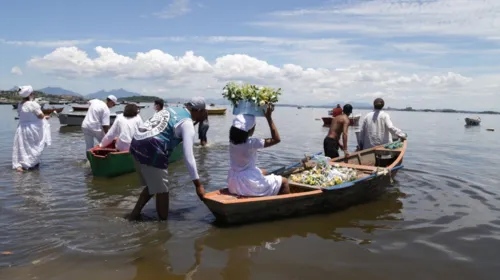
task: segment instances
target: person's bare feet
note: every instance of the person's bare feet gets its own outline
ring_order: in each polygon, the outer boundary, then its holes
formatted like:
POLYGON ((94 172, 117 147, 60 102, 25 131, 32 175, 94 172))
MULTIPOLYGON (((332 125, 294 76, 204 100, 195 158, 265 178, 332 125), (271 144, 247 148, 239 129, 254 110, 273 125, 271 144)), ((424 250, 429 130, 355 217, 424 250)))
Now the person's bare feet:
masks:
POLYGON ((131 213, 124 215, 124 219, 126 219, 130 221, 137 221, 141 220, 141 216, 139 215, 140 216, 135 216, 135 217, 131 215, 131 213))
POLYGON ((23 171, 22 167, 19 167, 15 170, 18 172, 23 172, 24 170, 23 171))

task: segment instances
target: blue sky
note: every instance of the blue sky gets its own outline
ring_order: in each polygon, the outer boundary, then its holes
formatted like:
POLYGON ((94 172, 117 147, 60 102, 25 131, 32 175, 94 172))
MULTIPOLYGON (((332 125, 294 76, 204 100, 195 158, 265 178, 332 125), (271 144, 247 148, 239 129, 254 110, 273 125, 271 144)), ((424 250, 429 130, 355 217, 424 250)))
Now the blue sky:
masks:
POLYGON ((166 97, 203 95, 209 97, 219 97, 223 86, 229 79, 284 88, 283 101, 310 104, 352 100, 368 102, 381 95, 393 106, 474 108, 479 109, 498 109, 500 82, 500 1, 488 0, 413 0, 255 1, 232 1, 152 0, 143 2, 126 0, 86 1, 46 1, 20 0, 1 3, 0 60, 0 88, 6 89, 16 85, 32 84, 35 88, 58 86, 85 94, 102 89, 125 88, 129 90, 166 97))

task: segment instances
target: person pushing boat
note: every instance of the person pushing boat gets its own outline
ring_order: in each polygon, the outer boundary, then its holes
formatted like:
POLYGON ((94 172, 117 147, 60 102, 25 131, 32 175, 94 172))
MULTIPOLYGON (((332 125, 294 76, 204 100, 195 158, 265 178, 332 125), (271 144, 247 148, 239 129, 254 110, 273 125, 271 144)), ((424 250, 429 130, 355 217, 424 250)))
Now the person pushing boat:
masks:
POLYGON ((86 147, 86 151, 94 147, 94 138, 101 142, 103 138, 108 131, 110 127, 110 108, 114 107, 117 103, 117 98, 113 95, 109 95, 106 100, 106 102, 98 99, 93 99, 89 101, 90 105, 84 119, 82 123, 82 131, 84 135, 85 139, 86 147))
POLYGON ((116 143, 115 146, 118 151, 128 151, 133 137, 143 122, 141 117, 139 114, 139 107, 135 104, 127 104, 124 109, 123 114, 118 115, 115 121, 108 132, 106 134, 99 145, 102 149, 108 146, 116 139, 116 143))
POLYGON ((358 150, 368 149, 377 146, 392 143, 392 139, 391 134, 395 135, 401 139, 406 140, 406 134, 402 132, 399 128, 395 127, 392 122, 388 113, 382 111, 385 104, 384 100, 381 98, 376 98, 374 101, 374 110, 366 115, 362 121, 359 136, 358 150))
POLYGON ((339 115, 335 116, 332 121, 328 134, 324 139, 323 143, 325 156, 332 158, 336 158, 340 156, 338 151, 339 147, 344 151, 345 156, 349 156, 347 143, 348 137, 349 116, 352 112, 353 107, 349 104, 345 104, 343 108, 343 112, 339 115), (343 144, 340 144, 340 137, 342 137, 343 144))
POLYGON ((229 149, 230 161, 230 168, 227 179, 229 191, 233 194, 244 196, 268 196, 291 193, 287 179, 274 174, 266 175, 266 171, 258 168, 255 164, 258 150, 278 144, 281 140, 277 129, 272 119, 272 113, 274 109, 272 105, 268 105, 265 115, 271 131, 271 138, 261 139, 251 137, 255 130, 255 116, 243 114, 236 115, 233 121, 233 125, 230 129, 230 145, 229 149))
POLYGON ((195 97, 185 104, 186 108, 176 107, 159 110, 148 120, 141 126, 133 138, 129 150, 134 159, 135 166, 141 182, 145 186, 142 191, 134 208, 128 216, 129 220, 139 220, 143 208, 153 195, 156 195, 156 208, 158 215, 161 220, 166 220, 168 216, 169 204, 168 167, 169 158, 174 148, 182 142, 183 144, 184 160, 187 167, 198 196, 202 201, 204 198, 204 188, 200 181, 195 160, 193 153, 193 144, 195 133, 193 121, 201 121, 206 109, 205 100, 201 97, 195 97))

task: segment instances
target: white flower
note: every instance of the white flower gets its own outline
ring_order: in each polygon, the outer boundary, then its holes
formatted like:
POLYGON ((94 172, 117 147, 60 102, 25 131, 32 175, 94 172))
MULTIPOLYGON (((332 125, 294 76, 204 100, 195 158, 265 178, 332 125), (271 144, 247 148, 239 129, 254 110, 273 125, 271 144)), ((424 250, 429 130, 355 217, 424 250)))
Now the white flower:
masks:
POLYGON ((259 104, 261 106, 265 105, 265 101, 260 101, 259 104))

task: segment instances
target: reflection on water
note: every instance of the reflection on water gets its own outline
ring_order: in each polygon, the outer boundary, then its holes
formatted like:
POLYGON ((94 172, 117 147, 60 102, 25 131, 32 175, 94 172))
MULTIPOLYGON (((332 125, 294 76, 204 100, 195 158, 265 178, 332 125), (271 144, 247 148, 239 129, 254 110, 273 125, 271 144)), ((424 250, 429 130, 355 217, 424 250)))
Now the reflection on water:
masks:
MULTIPOLYGON (((213 226, 214 217, 196 196, 192 182, 182 161, 170 165, 171 213, 167 222, 129 222, 121 218, 132 209, 141 190, 136 173, 109 179, 94 178, 85 163, 84 142, 80 127, 60 127, 57 119, 50 119, 54 142, 44 153, 40 170, 19 174, 11 169, 11 145, 17 122, 13 120, 15 111, 0 109, 0 117, 8 121, 0 129, 0 222, 0 251, 11 251, 12 255, 0 255, 1 279, 273 279, 400 279, 401 275, 411 279, 492 279, 486 276, 499 271, 496 251, 491 248, 499 247, 500 207, 498 164, 491 152, 500 150, 500 142, 494 132, 487 132, 482 127, 463 127, 463 116, 453 114, 390 112, 393 122, 409 134, 409 148, 405 157, 405 169, 397 174, 395 187, 379 200, 340 212, 227 228, 213 226)), ((323 127, 320 117, 326 115, 326 109, 298 109, 278 107, 276 111, 276 123, 283 141, 278 145, 260 152, 258 160, 259 167, 270 169, 286 165, 310 153, 321 151, 323 139, 328 129, 323 127)), ((232 115, 211 116, 207 147, 195 146, 195 155, 201 179, 207 190, 211 191, 225 186, 228 167, 228 134, 232 115)), ((269 137, 269 130, 264 119, 258 118, 256 137, 269 137)), ((499 121, 498 116, 484 115, 482 125, 492 127, 499 121)), ((144 209, 149 220, 156 220, 153 200, 144 209)), ((354 148, 355 137, 352 129, 349 134, 349 145, 354 148)), ((141 113, 144 119, 153 112, 145 108, 141 113)))

